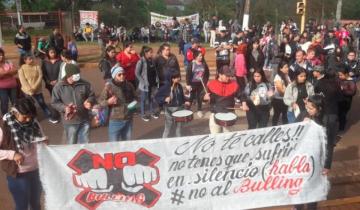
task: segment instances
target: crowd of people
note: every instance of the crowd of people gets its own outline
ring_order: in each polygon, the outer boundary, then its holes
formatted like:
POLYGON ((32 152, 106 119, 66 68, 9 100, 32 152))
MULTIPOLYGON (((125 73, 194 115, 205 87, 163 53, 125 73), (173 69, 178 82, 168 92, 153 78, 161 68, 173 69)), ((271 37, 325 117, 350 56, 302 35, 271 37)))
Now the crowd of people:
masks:
MULTIPOLYGON (((196 103, 196 113, 199 118, 205 117, 203 104, 208 104, 210 113, 209 120, 209 129, 212 134, 236 130, 217 114, 233 114, 239 108, 245 112, 249 129, 312 120, 326 128, 327 140, 327 153, 323 174, 327 175, 331 167, 334 147, 347 127, 347 114, 351 108, 352 100, 357 90, 356 84, 360 76, 360 63, 357 57, 359 38, 356 27, 348 25, 330 29, 310 22, 304 32, 300 33, 295 23, 290 20, 283 23, 281 27, 281 40, 277 40, 273 26, 268 22, 263 28, 255 27, 243 30, 235 20, 231 25, 221 23, 215 15, 210 21, 205 22, 207 34, 204 38, 215 51, 216 70, 215 79, 211 77, 210 68, 205 59, 206 52, 205 47, 201 46, 201 37, 190 32, 190 22, 178 26, 183 28, 180 40, 185 41, 178 51, 184 56, 184 70, 180 69, 178 58, 171 50, 171 45, 167 43, 162 44, 157 51, 148 46, 143 46, 141 52, 137 53, 132 42, 110 38, 108 28, 101 23, 98 36, 101 41, 102 55, 99 65, 105 84, 97 99, 91 84, 84 79, 77 63, 77 49, 74 39, 65 45, 64 40, 56 28, 48 39, 40 39, 35 48, 35 55, 41 63, 35 62, 30 36, 21 25, 14 41, 19 51, 20 62, 18 70, 5 56, 5 51, 0 48, 0 90, 1 106, 0 159, 8 176, 8 185, 14 199, 17 210, 25 210, 29 205, 33 209, 40 209, 40 197, 41 189, 37 170, 35 142, 46 142, 47 138, 37 120, 36 101, 51 124, 62 121, 67 144, 87 144, 90 140, 90 126, 108 125, 108 141, 132 140, 133 118, 137 111, 135 106, 140 105, 139 115, 144 122, 158 119, 160 114, 164 113, 165 123, 162 137, 182 136, 183 121, 174 120, 174 113, 181 110, 191 109, 196 103), (42 91, 42 81, 52 97, 49 105, 45 102, 42 91), (183 87, 180 79, 183 70, 186 76, 183 87), (123 41, 123 48, 119 47, 118 41, 123 41), (174 126, 175 134, 170 133, 174 126), (273 109, 272 121, 270 114, 273 109)), ((175 40, 179 40, 178 34, 172 34, 175 40)), ((311 204, 312 208, 316 208, 316 204, 311 204)), ((144 34, 149 29, 143 28, 144 34)), ((296 206, 295 210, 303 207, 296 206)))

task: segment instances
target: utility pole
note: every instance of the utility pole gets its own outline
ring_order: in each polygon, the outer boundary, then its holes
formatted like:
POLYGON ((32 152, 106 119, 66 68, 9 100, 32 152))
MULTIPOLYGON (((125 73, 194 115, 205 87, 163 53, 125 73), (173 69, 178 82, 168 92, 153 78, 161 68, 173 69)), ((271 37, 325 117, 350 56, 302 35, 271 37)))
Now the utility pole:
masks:
POLYGON ((16 0, 17 17, 18 21, 18 25, 22 25, 22 17, 21 12, 22 14, 22 9, 21 0, 16 0))
POLYGON ((242 25, 243 29, 248 29, 249 27, 250 10, 250 0, 246 0, 245 2, 244 13, 243 19, 243 23, 242 25))
POLYGON ((304 11, 301 18, 301 33, 304 32, 305 28, 306 14, 307 0, 303 0, 304 6, 304 11))
POLYGON ((302 0, 302 2, 297 2, 297 6, 296 11, 297 14, 301 15, 301 34, 305 29, 306 13, 307 0, 302 0))
POLYGON ((336 17, 336 22, 339 23, 340 23, 341 18, 342 6, 342 0, 338 0, 337 2, 336 17))

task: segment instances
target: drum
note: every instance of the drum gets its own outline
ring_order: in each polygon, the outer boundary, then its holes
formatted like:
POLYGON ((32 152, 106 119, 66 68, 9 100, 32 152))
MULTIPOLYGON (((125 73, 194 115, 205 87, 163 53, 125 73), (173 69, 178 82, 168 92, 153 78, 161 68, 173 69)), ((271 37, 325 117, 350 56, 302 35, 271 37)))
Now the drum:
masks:
POLYGON ((127 109, 129 112, 134 112, 136 110, 137 106, 137 104, 138 102, 134 100, 133 102, 132 100, 132 102, 128 104, 127 109))
POLYGON ((174 118, 175 122, 189 122, 193 120, 193 112, 189 110, 178 110, 180 111, 176 111, 172 113, 172 117, 174 118))
POLYGON ((237 119, 237 115, 231 112, 227 112, 229 113, 218 113, 214 116, 216 124, 217 124, 224 127, 231 126, 232 126, 236 123, 237 119))

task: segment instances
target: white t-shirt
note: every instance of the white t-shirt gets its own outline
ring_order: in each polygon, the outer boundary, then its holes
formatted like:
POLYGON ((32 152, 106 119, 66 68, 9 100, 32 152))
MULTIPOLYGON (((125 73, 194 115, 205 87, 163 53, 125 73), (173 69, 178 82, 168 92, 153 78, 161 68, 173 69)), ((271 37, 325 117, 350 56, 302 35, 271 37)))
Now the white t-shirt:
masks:
MULTIPOLYGON (((285 81, 279 76, 281 75, 276 74, 276 76, 274 78, 274 84, 279 81, 280 81, 282 85, 285 85, 285 81)), ((275 87, 274 98, 279 99, 283 99, 283 95, 280 94, 277 89, 275 85, 275 87)), ((287 75, 287 80, 290 81, 289 75, 288 77, 287 75)))

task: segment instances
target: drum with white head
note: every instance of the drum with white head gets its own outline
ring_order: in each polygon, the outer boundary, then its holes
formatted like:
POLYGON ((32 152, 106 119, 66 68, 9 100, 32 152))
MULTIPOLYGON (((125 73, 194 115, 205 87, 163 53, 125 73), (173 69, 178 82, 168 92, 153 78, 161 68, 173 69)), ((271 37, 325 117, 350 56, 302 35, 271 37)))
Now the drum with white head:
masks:
POLYGON ((176 111, 172 113, 172 117, 174 118, 175 122, 189 122, 193 120, 193 112, 189 110, 178 110, 180 111, 176 111))
POLYGON ((218 113, 214 116, 216 124, 217 124, 224 127, 232 126, 236 123, 237 119, 237 115, 231 112, 227 112, 229 113, 218 113))

